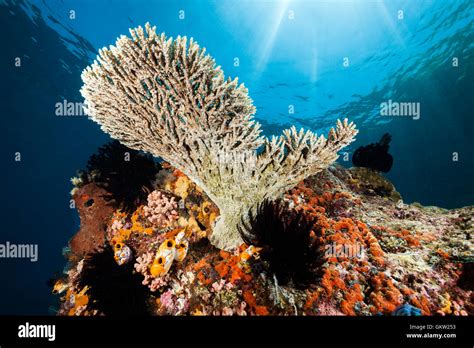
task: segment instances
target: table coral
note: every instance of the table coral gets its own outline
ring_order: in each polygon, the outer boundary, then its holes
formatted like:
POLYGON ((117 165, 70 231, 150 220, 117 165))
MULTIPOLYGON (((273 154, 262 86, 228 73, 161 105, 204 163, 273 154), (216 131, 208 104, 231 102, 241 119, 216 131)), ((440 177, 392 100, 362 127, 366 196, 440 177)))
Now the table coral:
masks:
MULTIPOLYGON (((275 198, 294 186, 303 179, 324 169, 338 158, 337 152, 353 141, 357 131, 354 124, 345 120, 337 122, 336 127, 331 129, 327 137, 292 127, 283 131, 282 135, 267 138, 261 135, 260 124, 253 119, 255 109, 244 85, 225 77, 223 72, 195 41, 186 37, 168 38, 147 23, 144 28, 140 26, 130 30, 131 37, 120 35, 115 45, 100 50, 96 61, 83 71, 81 93, 85 99, 86 110, 91 119, 100 124, 102 129, 123 144, 131 148, 144 151, 169 162, 201 188, 219 208, 220 213, 210 239, 213 244, 222 249, 233 249, 243 242, 236 226, 254 209, 267 198, 275 198)), ((179 196, 186 199, 188 180, 179 179, 179 196)))

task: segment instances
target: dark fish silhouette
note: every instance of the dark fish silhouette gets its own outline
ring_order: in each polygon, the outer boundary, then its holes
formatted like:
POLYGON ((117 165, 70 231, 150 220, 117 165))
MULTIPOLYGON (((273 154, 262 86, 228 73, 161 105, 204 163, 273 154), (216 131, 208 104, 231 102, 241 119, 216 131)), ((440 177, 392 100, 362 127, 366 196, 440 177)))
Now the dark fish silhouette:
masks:
POLYGON ((363 167, 370 168, 377 171, 384 172, 389 172, 392 166, 393 162, 393 157, 388 152, 389 148, 389 144, 391 140, 391 135, 387 133, 382 136, 382 137, 378 143, 373 143, 366 146, 362 146, 357 149, 354 153, 352 159, 353 165, 357 167, 363 167))

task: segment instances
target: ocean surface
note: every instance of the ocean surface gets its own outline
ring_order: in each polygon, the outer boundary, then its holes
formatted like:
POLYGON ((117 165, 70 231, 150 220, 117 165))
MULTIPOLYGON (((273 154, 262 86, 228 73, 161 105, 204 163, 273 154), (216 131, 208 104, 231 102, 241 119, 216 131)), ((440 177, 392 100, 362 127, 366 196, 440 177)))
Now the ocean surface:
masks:
POLYGON ((150 23, 169 36, 190 35, 213 56, 227 76, 236 77, 247 86, 257 108, 256 117, 267 135, 277 134, 291 125, 325 133, 336 119, 346 117, 355 122, 360 131, 356 142, 346 149, 349 161, 339 160, 344 166, 351 166, 350 155, 357 147, 378 141, 385 132, 393 135, 390 151, 394 158, 393 168, 387 175, 406 201, 451 208, 474 204, 474 0, 408 1, 332 1, 128 0, 28 0, 22 1, 0 0, 2 49, 1 114, 1 221, 0 242, 37 244, 39 248, 38 262, 21 259, 0 259, 0 314, 52 314, 56 302, 45 282, 55 274, 62 272, 65 262, 61 251, 79 227, 77 212, 69 206, 70 178, 86 164, 88 157, 110 138, 84 115, 57 116, 57 103, 80 103, 81 71, 92 62, 100 48, 113 44, 119 35, 128 33, 128 28, 150 23), (415 108, 407 116, 381 115, 382 103, 410 103, 415 108))

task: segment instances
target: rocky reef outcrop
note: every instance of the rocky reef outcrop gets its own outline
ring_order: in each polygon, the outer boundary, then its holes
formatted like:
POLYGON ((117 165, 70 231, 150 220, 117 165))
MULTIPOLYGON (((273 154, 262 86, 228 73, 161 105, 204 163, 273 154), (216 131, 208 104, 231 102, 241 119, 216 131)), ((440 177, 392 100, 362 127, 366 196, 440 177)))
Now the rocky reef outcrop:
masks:
MULTIPOLYGON (((139 202, 130 213, 103 201, 103 190, 92 181, 76 189, 74 196, 81 218, 81 229, 71 241, 69 271, 56 282, 55 288, 61 299, 58 315, 114 315, 120 314, 149 315, 360 315, 473 315, 472 241, 474 206, 451 210, 404 203, 393 185, 379 173, 363 168, 345 168, 337 164, 303 181, 283 195, 279 202, 277 214, 269 207, 256 212, 261 228, 279 228, 282 232, 279 241, 269 240, 260 245, 258 236, 267 232, 256 231, 256 245, 243 244, 230 251, 219 250, 208 242, 220 211, 200 188, 180 171, 164 163, 153 184, 152 208, 139 202), (125 306, 122 311, 114 311, 110 294, 126 299, 137 306, 125 306), (311 262, 291 262, 301 250, 311 262), (275 261, 287 266, 285 276, 275 270, 275 261), (299 228, 305 231, 296 242, 291 232, 299 228), (154 209, 159 219, 150 219, 149 209, 154 209)), ((242 230, 252 227, 243 223, 242 230)))

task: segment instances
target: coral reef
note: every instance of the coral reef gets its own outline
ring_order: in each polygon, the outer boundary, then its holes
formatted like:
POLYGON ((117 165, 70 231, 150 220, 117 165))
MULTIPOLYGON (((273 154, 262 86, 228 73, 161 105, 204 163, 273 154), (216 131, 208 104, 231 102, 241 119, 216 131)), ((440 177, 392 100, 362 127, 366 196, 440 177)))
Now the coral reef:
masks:
MULTIPOLYGON (((131 38, 122 35, 110 49, 102 49, 96 61, 82 73, 84 85, 81 91, 90 117, 117 141, 103 147, 89 162, 87 170, 74 180, 73 196, 81 217, 81 229, 70 242, 68 272, 54 282, 53 291, 62 298, 58 315, 324 315, 472 315, 474 311, 472 287, 472 224, 474 207, 450 210, 405 203, 393 185, 377 171, 370 168, 345 168, 333 163, 339 150, 353 141, 357 131, 353 123, 339 121, 326 137, 292 127, 272 139, 261 136, 260 125, 252 119, 255 110, 244 86, 227 78, 211 57, 192 40, 182 37, 170 40, 147 25, 130 31, 131 38), (164 159, 160 166, 139 150, 164 159), (134 161, 123 161, 124 150, 132 157, 134 161)), ((386 154, 389 138, 383 137, 378 148, 386 154)), ((371 167, 379 165, 366 158, 371 167)))
POLYGON ((374 171, 368 168, 360 167, 356 167, 352 169, 351 173, 354 180, 355 187, 353 188, 358 192, 363 193, 368 195, 381 196, 387 197, 395 202, 401 201, 402 197, 396 190, 392 183, 388 180, 374 171))
POLYGON ((97 249, 103 246, 106 240, 106 224, 103 223, 112 215, 114 210, 113 206, 104 198, 108 195, 107 191, 93 183, 89 183, 75 189, 73 194, 74 204, 79 213, 80 219, 80 229, 71 240, 69 244, 71 251, 70 258, 81 259, 88 252, 92 250, 97 249))
POLYGON ((219 248, 229 250, 238 246, 242 241, 236 226, 266 198, 275 199, 306 177, 321 171, 337 159, 337 152, 353 141, 357 131, 353 123, 338 121, 336 128, 331 129, 327 138, 308 131, 298 131, 293 127, 284 131, 282 135, 271 139, 261 136, 260 125, 252 119, 255 110, 244 86, 238 84, 237 80, 226 79, 220 67, 216 67, 214 60, 191 39, 184 37, 170 38, 156 33, 156 29, 148 24, 144 28, 139 27, 130 30, 131 38, 124 36, 119 37, 115 45, 100 50, 97 61, 83 71, 82 78, 84 84, 81 90, 88 114, 103 130, 128 147, 150 153, 167 161, 182 172, 201 188, 219 208, 220 214, 212 233, 211 242, 219 248))
POLYGON ((161 192, 156 190, 148 195, 147 202, 147 206, 144 207, 144 211, 145 215, 152 224, 160 227, 164 227, 173 223, 178 217, 177 209, 177 205, 174 197, 169 198, 161 192))
MULTIPOLYGON (((131 213, 117 209, 108 215, 93 211, 106 227, 102 249, 96 250, 96 244, 91 242, 84 258, 71 257, 67 274, 55 282, 53 290, 61 299, 60 315, 118 315, 122 313, 160 315, 392 315, 474 315, 472 283, 472 226, 474 207, 449 210, 405 203, 392 197, 395 190, 381 174, 360 175, 361 168, 348 169, 335 165, 303 181, 288 191, 280 201, 265 201, 242 228, 247 241, 231 251, 220 250, 209 243, 209 236, 219 211, 206 194, 181 172, 166 163, 156 177, 154 190, 166 193, 166 197, 176 197, 177 218, 171 226, 154 225, 145 215, 145 205, 136 205, 131 213), (167 241, 174 240, 173 249, 184 239, 188 241, 187 253, 178 261, 174 260, 165 275, 155 276, 151 268, 167 241), (130 248, 130 259, 120 265, 115 256, 115 251, 126 247, 130 248), (368 189, 371 180, 385 184, 389 191, 368 189), (296 236, 287 236, 287 232, 296 232, 296 236)), ((103 194, 99 189, 88 193, 103 194)), ((90 196, 95 201, 100 197, 90 196)))

